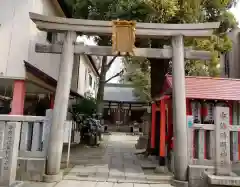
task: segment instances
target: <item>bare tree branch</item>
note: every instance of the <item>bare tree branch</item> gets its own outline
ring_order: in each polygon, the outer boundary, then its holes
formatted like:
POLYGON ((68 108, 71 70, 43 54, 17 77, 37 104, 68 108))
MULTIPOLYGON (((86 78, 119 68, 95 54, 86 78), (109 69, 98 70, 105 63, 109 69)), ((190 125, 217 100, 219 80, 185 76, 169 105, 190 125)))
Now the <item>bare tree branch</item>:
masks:
POLYGON ((124 70, 121 70, 121 71, 117 73, 105 81, 105 83, 106 83, 113 79, 114 78, 119 76, 123 74, 124 70))
POLYGON ((151 95, 147 92, 149 91, 142 90, 142 91, 147 97, 151 98, 151 95))
POLYGON ((109 69, 115 60, 118 56, 119 55, 117 55, 113 57, 107 65, 108 70, 109 69))

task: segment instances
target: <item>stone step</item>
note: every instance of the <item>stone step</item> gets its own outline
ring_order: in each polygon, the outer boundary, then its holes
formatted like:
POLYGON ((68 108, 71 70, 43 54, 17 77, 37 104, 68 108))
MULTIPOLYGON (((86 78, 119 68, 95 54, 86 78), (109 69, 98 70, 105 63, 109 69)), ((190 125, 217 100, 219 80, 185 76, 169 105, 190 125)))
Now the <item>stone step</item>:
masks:
POLYGON ((166 183, 166 184, 170 184, 173 178, 173 176, 171 175, 145 175, 146 179, 150 182, 155 182, 163 184, 166 183))

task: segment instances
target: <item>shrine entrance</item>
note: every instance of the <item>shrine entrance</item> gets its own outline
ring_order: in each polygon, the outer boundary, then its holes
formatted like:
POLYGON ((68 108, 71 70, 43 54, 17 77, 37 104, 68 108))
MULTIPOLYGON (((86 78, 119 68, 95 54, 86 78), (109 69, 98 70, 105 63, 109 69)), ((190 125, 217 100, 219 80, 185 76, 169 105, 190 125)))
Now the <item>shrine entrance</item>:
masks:
MULTIPOLYGON (((174 146, 174 158, 175 182, 177 186, 187 184, 188 152, 187 146, 181 146, 188 144, 187 136, 186 117, 185 77, 184 62, 185 59, 200 59, 207 60, 211 58, 210 52, 204 51, 197 51, 190 49, 184 48, 184 37, 207 37, 212 35, 213 29, 219 28, 219 23, 180 24, 137 23, 130 21, 100 21, 90 20, 70 19, 55 17, 44 16, 30 12, 30 17, 39 30, 50 32, 63 33, 66 35, 62 44, 43 45, 39 44, 36 45, 36 52, 62 54, 55 100, 51 130, 48 150, 47 165, 47 175, 56 178, 60 171, 61 154, 62 154, 63 125, 66 118, 73 65, 73 56, 82 54, 102 56, 123 56, 127 55, 138 56, 149 58, 172 59, 173 75, 173 113, 174 135, 175 139, 174 146), (112 35, 113 47, 105 46, 87 46, 75 44, 76 38, 76 33, 82 33, 88 35, 112 35), (155 38, 168 37, 171 41, 172 47, 160 49, 156 48, 134 48, 135 37, 142 38, 155 38)), ((165 134, 165 125, 161 125, 160 135, 165 134)), ((165 142, 161 141, 159 146, 165 146, 165 142)), ((166 156, 163 150, 159 156, 166 156)))

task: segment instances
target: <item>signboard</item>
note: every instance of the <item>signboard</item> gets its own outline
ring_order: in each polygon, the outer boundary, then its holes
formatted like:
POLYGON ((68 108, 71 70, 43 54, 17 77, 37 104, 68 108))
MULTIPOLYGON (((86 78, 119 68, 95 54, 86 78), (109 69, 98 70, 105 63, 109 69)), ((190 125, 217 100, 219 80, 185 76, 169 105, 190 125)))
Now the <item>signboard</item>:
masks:
POLYGON ((112 22, 113 24, 112 43, 112 48, 114 53, 124 53, 133 54, 134 45, 135 41, 135 27, 136 23, 134 21, 116 20, 112 22))
POLYGON ((133 127, 133 133, 139 133, 139 128, 137 127, 133 127))
POLYGON ((192 115, 187 115, 187 124, 188 128, 191 128, 193 126, 194 118, 192 115))
POLYGON ((229 129, 229 108, 227 107, 216 107, 215 113, 215 117, 216 131, 215 130, 216 136, 216 164, 215 168, 216 170, 216 175, 229 175, 231 172, 230 150, 230 146, 229 129))
POLYGON ((71 136, 72 126, 72 121, 65 121, 64 126, 64 134, 63 143, 69 143, 69 137, 71 136))

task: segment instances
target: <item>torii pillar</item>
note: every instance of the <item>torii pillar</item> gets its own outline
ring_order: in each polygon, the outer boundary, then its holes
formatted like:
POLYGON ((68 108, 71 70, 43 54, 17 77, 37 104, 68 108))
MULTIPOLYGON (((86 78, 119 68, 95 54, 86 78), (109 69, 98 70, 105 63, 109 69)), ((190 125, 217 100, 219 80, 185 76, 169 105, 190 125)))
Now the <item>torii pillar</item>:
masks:
MULTIPOLYGON (((185 79, 184 46, 183 35, 177 36, 172 36, 172 43, 173 55, 172 60, 173 94, 173 107, 174 141, 174 167, 175 183, 184 183, 187 178, 188 158, 189 160, 188 153, 188 139, 187 134, 186 111, 186 102, 185 83, 185 79)), ((185 185, 187 187, 187 181, 185 185)))
POLYGON ((63 141, 64 121, 66 120, 68 105, 70 90, 71 84, 72 74, 74 59, 74 43, 76 39, 76 33, 69 31, 65 33, 63 45, 63 49, 61 58, 59 74, 58 81, 54 103, 53 116, 50 133, 49 140, 47 159, 47 169, 45 179, 46 182, 55 179, 55 181, 61 180, 61 174, 59 175, 60 168, 61 162, 61 156, 63 145, 63 141))

